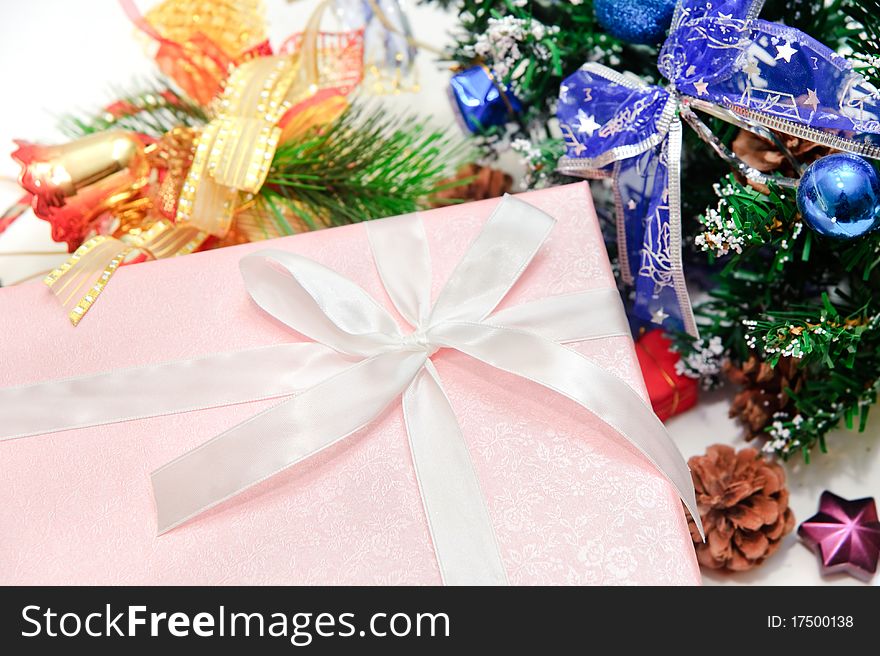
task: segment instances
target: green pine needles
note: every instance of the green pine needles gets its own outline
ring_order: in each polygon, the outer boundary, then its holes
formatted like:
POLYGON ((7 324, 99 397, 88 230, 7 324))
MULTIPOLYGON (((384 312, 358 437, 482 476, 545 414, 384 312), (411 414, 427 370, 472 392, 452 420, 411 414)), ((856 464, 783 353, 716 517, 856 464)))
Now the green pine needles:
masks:
POLYGON ((168 82, 160 78, 155 78, 142 83, 137 90, 117 90, 114 94, 117 100, 99 113, 86 115, 67 115, 60 120, 60 130, 72 139, 111 129, 119 129, 141 133, 157 139, 175 127, 180 126, 192 127, 205 124, 208 120, 206 112, 198 105, 179 92, 168 82))
MULTIPOLYGON (((267 180, 256 199, 258 211, 250 216, 259 234, 269 237, 407 213, 439 203, 452 203, 456 200, 435 198, 439 192, 461 185, 468 180, 447 181, 457 167, 473 158, 472 145, 455 129, 433 129, 426 120, 410 114, 395 115, 376 103, 355 102, 338 117, 324 125, 317 126, 278 146, 267 180)), ((92 116, 70 116, 62 119, 62 128, 70 137, 79 137, 109 129, 125 129, 157 138, 177 126, 198 126, 206 124, 209 118, 204 110, 159 80, 138 91, 126 93, 108 109, 92 116)))
POLYGON ((880 381, 880 239, 878 232, 847 243, 821 237, 802 224, 793 192, 770 185, 769 193, 763 193, 727 177, 716 189, 718 204, 698 218, 703 230, 695 240, 718 266, 709 298, 695 307, 703 339, 696 342, 681 334, 677 340, 684 368, 692 375, 717 380, 717 360, 726 358, 743 363, 751 353, 775 366, 781 357, 794 358, 806 376, 800 391, 786 390, 793 402, 794 411, 778 413, 763 430, 770 437, 764 448, 786 458, 798 453, 808 460, 812 448, 825 449, 825 435, 840 424, 863 431, 870 406, 875 402, 880 381), (712 340, 720 347, 707 357, 705 345, 712 340))
POLYGON ((439 131, 429 128, 425 122, 412 115, 393 116, 383 111, 378 104, 353 105, 328 126, 313 128, 304 135, 279 146, 261 195, 271 207, 286 206, 310 228, 350 223, 407 213, 429 206, 436 193, 462 182, 442 183, 443 179, 469 156, 469 147, 464 139, 450 134, 452 130, 439 131))

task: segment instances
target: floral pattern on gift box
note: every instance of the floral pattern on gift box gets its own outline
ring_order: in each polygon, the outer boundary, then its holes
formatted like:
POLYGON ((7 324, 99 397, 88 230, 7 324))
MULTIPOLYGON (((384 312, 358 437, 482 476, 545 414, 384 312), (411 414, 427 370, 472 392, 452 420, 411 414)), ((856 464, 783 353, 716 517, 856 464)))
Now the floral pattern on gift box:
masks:
MULTIPOLYGON (((571 585, 644 583, 646 570, 657 584, 676 582, 687 576, 691 564, 673 556, 687 543, 675 522, 655 523, 652 518, 680 503, 666 492, 663 483, 619 442, 611 458, 606 442, 609 436, 590 427, 580 434, 563 431, 538 419, 543 413, 537 403, 522 403, 515 422, 501 411, 480 427, 461 422, 466 435, 473 435, 472 449, 500 543, 511 583, 553 584, 563 576, 571 585), (569 510, 583 497, 596 501, 588 511, 573 516, 569 510), (633 545, 603 550, 602 544, 633 545)), ((632 348, 626 338, 613 338, 621 343, 619 347, 607 342, 591 349, 582 344, 579 349, 596 363, 619 374, 637 389, 642 386, 631 366, 632 348)), ((449 385, 448 393, 462 417, 470 416, 469 406, 483 413, 490 397, 457 398, 457 386, 449 385)), ((548 399, 540 395, 560 416, 573 412, 572 405, 563 399, 548 399)), ((496 382, 503 388, 507 382, 502 378, 496 382)))

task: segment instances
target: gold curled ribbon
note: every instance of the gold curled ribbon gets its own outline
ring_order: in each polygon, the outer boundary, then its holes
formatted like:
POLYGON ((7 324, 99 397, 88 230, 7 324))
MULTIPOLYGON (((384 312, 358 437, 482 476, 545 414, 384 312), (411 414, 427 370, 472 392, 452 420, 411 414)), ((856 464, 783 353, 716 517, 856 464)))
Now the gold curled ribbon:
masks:
MULTIPOLYGON (((241 202, 247 202, 263 186, 282 133, 282 121, 294 106, 301 112, 309 110, 313 103, 303 102, 312 99, 317 103, 327 100, 318 91, 332 89, 347 76, 335 67, 331 73, 325 73, 326 52, 320 46, 320 21, 330 2, 325 0, 314 11, 304 31, 300 47, 291 55, 280 55, 255 58, 240 65, 230 75, 223 93, 215 104, 216 116, 204 129, 196 142, 194 160, 181 192, 175 224, 196 229, 205 236, 225 237, 231 225, 233 214, 241 202)), ((329 96, 340 96, 337 91, 329 96)), ((316 122, 311 115, 309 123, 316 122)))
POLYGON ((147 259, 157 259, 182 252, 188 247, 195 248, 196 234, 177 229, 169 220, 161 219, 144 231, 132 231, 123 239, 102 235, 97 235, 87 240, 59 267, 50 272, 44 279, 44 283, 52 290, 68 313, 69 320, 75 327, 97 300, 116 271, 124 262, 139 255, 147 259))
POLYGON ((49 286, 67 311, 71 322, 75 327, 103 291, 107 283, 126 257, 131 253, 132 249, 119 240, 111 237, 95 236, 83 243, 66 262, 46 276, 44 283, 49 286))
POLYGON ((345 55, 352 45, 338 36, 319 32, 321 20, 330 0, 323 0, 313 13, 293 53, 254 57, 240 63, 227 78, 223 92, 212 101, 213 119, 195 136, 190 167, 174 173, 183 177, 173 222, 161 211, 168 199, 158 201, 160 208, 148 198, 137 198, 149 206, 121 208, 111 214, 127 225, 112 235, 96 235, 82 244, 62 266, 50 272, 44 280, 61 302, 75 326, 95 302, 121 264, 141 259, 158 259, 192 253, 214 237, 222 244, 233 238, 270 237, 279 235, 259 233, 253 222, 254 196, 265 182, 279 142, 301 134, 309 128, 335 119, 348 104, 344 95, 361 80, 362 71, 353 72, 345 55), (232 235, 233 223, 240 212, 243 219, 241 234, 232 235), (120 212, 135 214, 137 220, 125 221, 120 212))
POLYGON ((196 142, 193 162, 182 189, 175 221, 178 226, 196 228, 206 236, 224 236, 229 229, 241 192, 252 194, 257 192, 264 182, 281 135, 281 129, 277 124, 291 105, 291 96, 301 95, 304 91, 291 89, 299 71, 299 57, 274 56, 251 60, 238 67, 232 74, 218 103, 219 113, 203 130, 196 142))

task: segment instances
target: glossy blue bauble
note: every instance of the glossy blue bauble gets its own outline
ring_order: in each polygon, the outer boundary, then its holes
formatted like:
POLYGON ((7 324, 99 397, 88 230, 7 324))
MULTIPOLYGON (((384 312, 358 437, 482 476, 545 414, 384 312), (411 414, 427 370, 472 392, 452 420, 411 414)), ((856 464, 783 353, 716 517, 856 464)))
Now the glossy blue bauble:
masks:
POLYGON ((657 44, 663 41, 670 24, 677 0, 594 0, 593 4, 597 21, 610 34, 626 42, 636 44, 657 44))
POLYGON ((797 205, 805 223, 816 232, 837 239, 852 239, 865 235, 880 226, 880 177, 869 162, 856 155, 840 153, 822 157, 807 168, 798 186, 797 205))

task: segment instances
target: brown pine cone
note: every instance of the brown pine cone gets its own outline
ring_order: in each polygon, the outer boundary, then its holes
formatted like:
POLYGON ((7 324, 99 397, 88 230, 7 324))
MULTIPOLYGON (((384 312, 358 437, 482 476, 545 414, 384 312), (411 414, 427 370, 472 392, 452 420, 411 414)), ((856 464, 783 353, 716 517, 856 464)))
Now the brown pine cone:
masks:
MULTIPOLYGON (((732 151, 741 159, 754 168, 765 173, 778 171, 787 176, 793 176, 795 172, 790 163, 774 143, 745 129, 741 129, 731 144, 732 151)), ((801 164, 806 165, 831 152, 831 148, 800 138, 774 131, 777 138, 801 164)))
POLYGON ((443 184, 461 181, 461 184, 451 186, 437 193, 432 203, 433 207, 442 207, 448 205, 449 200, 477 201, 501 196, 511 190, 513 181, 511 176, 497 169, 472 163, 464 166, 459 169, 454 177, 444 181, 443 184))
POLYGON ((748 448, 736 452, 731 446, 713 445, 708 448, 706 455, 693 457, 688 460, 696 492, 696 497, 707 541, 702 543, 693 520, 689 518, 689 526, 700 566, 717 570, 744 571, 760 565, 779 548, 782 538, 793 530, 795 517, 788 505, 788 492, 785 486, 785 472, 779 464, 763 459, 756 449, 748 448))
POLYGON ((746 440, 768 436, 766 429, 771 424, 775 414, 781 412, 793 415, 794 403, 786 390, 790 390, 796 393, 803 387, 806 372, 798 367, 798 360, 789 357, 781 358, 774 367, 752 355, 740 368, 728 362, 725 366, 725 373, 732 382, 745 388, 735 395, 729 410, 729 417, 736 418, 744 425, 746 440))

